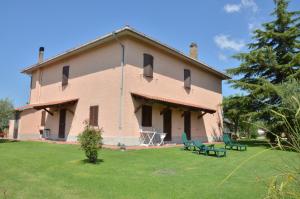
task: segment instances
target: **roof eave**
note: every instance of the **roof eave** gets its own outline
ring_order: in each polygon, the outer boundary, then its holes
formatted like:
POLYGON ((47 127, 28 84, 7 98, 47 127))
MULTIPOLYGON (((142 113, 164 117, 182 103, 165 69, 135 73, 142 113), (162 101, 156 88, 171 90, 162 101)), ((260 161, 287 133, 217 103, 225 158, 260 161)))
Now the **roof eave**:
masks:
POLYGON ((174 55, 178 56, 183 59, 201 67, 203 69, 211 73, 216 75, 222 79, 222 80, 231 79, 230 77, 223 73, 204 63, 194 59, 188 56, 174 48, 173 48, 154 39, 146 35, 131 28, 127 26, 123 28, 116 31, 103 36, 92 41, 71 49, 55 56, 46 60, 41 63, 38 63, 25 68, 20 72, 26 74, 30 74, 35 70, 39 68, 60 60, 73 55, 92 48, 98 45, 114 39, 113 36, 114 33, 120 35, 124 35, 127 33, 132 36, 144 39, 145 40, 150 43, 154 43, 158 46, 167 50, 173 54, 174 55))

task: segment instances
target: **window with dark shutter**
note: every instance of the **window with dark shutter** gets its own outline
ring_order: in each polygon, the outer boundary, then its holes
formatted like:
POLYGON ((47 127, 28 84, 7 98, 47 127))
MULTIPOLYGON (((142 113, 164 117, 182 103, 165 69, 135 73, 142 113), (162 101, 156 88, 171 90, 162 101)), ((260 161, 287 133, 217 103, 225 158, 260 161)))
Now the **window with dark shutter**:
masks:
POLYGON ((98 113, 99 109, 98 106, 90 106, 90 111, 89 124, 92 126, 98 126, 98 113))
POLYGON ((46 120, 46 111, 42 111, 41 116, 41 126, 45 126, 46 120))
POLYGON ((143 66, 144 70, 144 76, 147 77, 153 77, 153 56, 149 54, 144 54, 144 62, 143 66))
POLYGON ((33 78, 31 74, 30 79, 30 88, 33 89, 33 78))
POLYGON ((191 71, 188 69, 184 69, 184 87, 190 89, 191 87, 191 71))
POLYGON ((152 107, 150 106, 145 105, 143 106, 142 107, 142 126, 145 127, 151 127, 152 125, 152 107))
POLYGON ((65 66, 63 67, 62 76, 62 86, 66 86, 68 84, 69 74, 69 66, 65 66))

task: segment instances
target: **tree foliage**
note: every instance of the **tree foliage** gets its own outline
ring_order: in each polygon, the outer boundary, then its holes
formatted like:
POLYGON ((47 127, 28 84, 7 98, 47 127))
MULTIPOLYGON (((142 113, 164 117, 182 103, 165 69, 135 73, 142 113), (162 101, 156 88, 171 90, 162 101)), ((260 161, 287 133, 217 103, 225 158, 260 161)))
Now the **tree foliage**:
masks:
POLYGON ((257 135, 258 126, 255 123, 253 118, 255 114, 252 113, 254 112, 249 112, 249 109, 251 109, 251 101, 248 101, 249 98, 244 98, 244 96, 242 95, 231 95, 233 96, 224 97, 223 100, 222 107, 223 105, 224 118, 226 121, 224 125, 226 125, 229 130, 235 134, 239 134, 247 137, 250 138, 257 135))
POLYGON ((249 109, 247 114, 255 121, 263 120, 272 132, 279 133, 283 127, 279 127, 280 123, 277 123, 278 119, 272 116, 269 105, 280 106, 282 102, 280 97, 276 91, 272 88, 272 85, 279 85, 292 79, 300 79, 300 11, 288 11, 288 1, 284 0, 275 0, 275 9, 272 15, 275 19, 270 22, 262 24, 262 28, 254 31, 253 42, 248 45, 249 52, 241 53, 233 56, 241 62, 240 66, 227 70, 228 74, 236 77, 230 82, 234 88, 238 88, 244 91, 246 94, 238 99, 250 102, 245 108, 249 109))
POLYGON ((249 102, 246 100, 244 100, 244 96, 240 95, 232 95, 234 96, 224 97, 223 99, 223 103, 222 103, 224 115, 224 117, 227 121, 228 124, 229 122, 228 128, 237 135, 238 131, 241 131, 243 121, 250 115, 247 114, 249 102))
POLYGON ((9 99, 5 98, 7 99, 0 99, 0 132, 6 130, 4 129, 8 128, 10 118, 11 119, 12 119, 14 111, 14 108, 12 103, 9 99))

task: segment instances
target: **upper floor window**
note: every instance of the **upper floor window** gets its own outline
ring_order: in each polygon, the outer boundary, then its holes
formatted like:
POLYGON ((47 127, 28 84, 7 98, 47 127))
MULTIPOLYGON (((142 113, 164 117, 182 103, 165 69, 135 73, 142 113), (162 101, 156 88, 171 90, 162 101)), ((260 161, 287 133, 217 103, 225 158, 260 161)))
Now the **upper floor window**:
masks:
POLYGON ((33 89, 33 75, 31 75, 30 78, 30 89, 33 89))
POLYGON ((62 72, 62 86, 64 86, 68 85, 69 73, 69 66, 64 66, 62 72))
POLYGON ((96 104, 96 106, 90 106, 89 121, 89 125, 94 126, 98 126, 98 116, 99 108, 96 104))
POLYGON ((153 77, 153 56, 149 54, 146 54, 145 52, 144 57, 143 63, 144 75, 146 77, 153 77))
POLYGON ((144 105, 142 107, 142 126, 145 127, 152 127, 152 106, 144 105))
POLYGON ((184 69, 184 87, 190 89, 191 87, 191 71, 188 69, 184 69))

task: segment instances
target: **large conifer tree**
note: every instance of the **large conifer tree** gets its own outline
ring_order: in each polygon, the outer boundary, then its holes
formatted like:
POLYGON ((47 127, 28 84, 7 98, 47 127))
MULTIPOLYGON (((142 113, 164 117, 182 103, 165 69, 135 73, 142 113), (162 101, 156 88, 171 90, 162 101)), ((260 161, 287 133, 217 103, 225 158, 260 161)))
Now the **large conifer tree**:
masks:
POLYGON ((286 0, 275 0, 275 9, 272 14, 276 20, 262 24, 262 28, 254 31, 253 43, 248 44, 249 53, 241 53, 233 56, 241 62, 240 66, 227 70, 228 74, 233 75, 233 80, 230 81, 233 87, 245 91, 244 100, 251 101, 251 103, 248 107, 248 112, 252 114, 252 118, 265 121, 268 126, 269 130, 275 133, 284 131, 283 126, 280 126, 270 114, 270 105, 275 107, 280 105, 281 101, 280 98, 269 85, 270 83, 276 85, 287 81, 292 78, 299 79, 300 77, 300 11, 288 11, 288 6, 289 2, 286 0))

